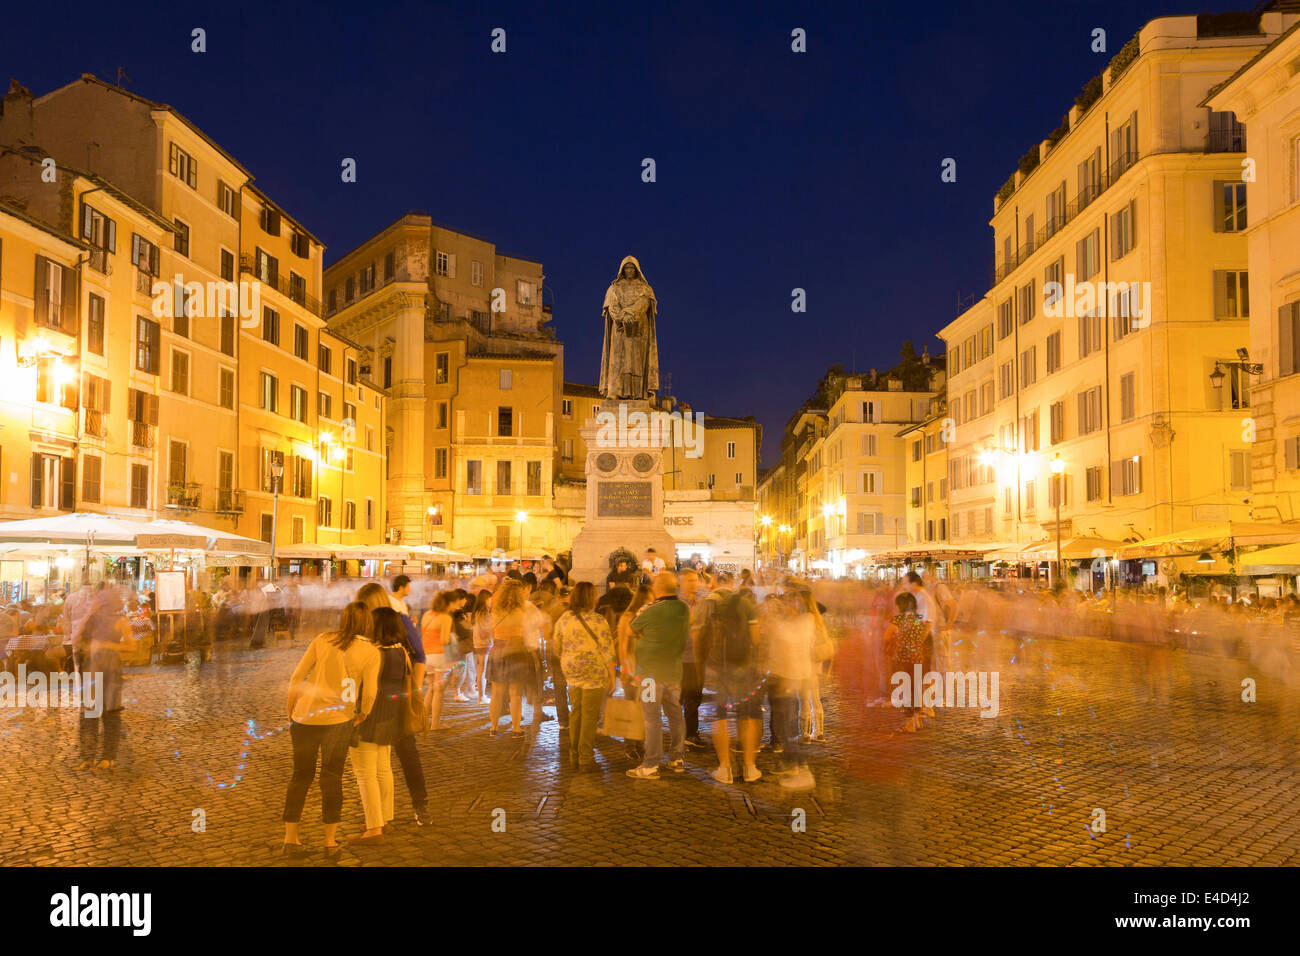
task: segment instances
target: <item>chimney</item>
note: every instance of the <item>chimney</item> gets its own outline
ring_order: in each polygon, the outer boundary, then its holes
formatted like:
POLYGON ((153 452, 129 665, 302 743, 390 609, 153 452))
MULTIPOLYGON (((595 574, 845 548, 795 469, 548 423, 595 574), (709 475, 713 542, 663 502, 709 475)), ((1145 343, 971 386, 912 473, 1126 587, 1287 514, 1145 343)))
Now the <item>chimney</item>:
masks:
POLYGON ((3 132, 3 140, 16 145, 30 143, 34 134, 33 108, 33 94, 12 78, 9 88, 0 107, 0 128, 3 132))
POLYGON ((930 362, 930 357, 928 351, 928 345, 923 347, 923 352, 921 358, 922 363, 928 365, 930 362))

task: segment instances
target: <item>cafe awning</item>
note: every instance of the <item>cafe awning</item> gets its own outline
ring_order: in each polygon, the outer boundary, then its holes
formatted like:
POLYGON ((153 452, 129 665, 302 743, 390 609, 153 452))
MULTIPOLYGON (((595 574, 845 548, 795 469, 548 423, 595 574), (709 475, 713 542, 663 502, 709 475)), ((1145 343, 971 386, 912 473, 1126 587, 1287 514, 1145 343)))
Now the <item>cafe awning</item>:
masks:
POLYGON ((1119 549, 1118 557, 1122 560, 1165 557, 1183 554, 1192 554, 1204 551, 1222 551, 1232 546, 1278 544, 1285 544, 1300 541, 1300 522, 1288 523, 1247 522, 1221 522, 1198 525, 1176 532, 1147 539, 1126 545, 1119 549))
POLYGON ((1259 568, 1268 567, 1282 569, 1289 569, 1294 573, 1295 569, 1300 569, 1300 541, 1294 543, 1265 548, 1247 553, 1240 557, 1238 564, 1244 568, 1259 568))
MULTIPOLYGON (((1111 556, 1125 546, 1125 542, 1102 538, 1081 536, 1064 539, 1061 543, 1061 560, 1078 560, 1100 556, 1098 552, 1105 556, 1111 556)), ((1050 540, 1036 543, 1024 548, 1020 553, 1020 560, 1055 560, 1057 551, 1055 538, 1050 540)))

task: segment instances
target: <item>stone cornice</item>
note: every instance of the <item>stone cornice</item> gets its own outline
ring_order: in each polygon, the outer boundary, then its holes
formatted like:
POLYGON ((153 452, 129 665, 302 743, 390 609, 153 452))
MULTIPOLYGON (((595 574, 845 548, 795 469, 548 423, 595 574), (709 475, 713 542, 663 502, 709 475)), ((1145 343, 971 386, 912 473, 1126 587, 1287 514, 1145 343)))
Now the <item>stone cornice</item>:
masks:
POLYGON ((328 327, 354 339, 358 339, 381 323, 404 314, 413 313, 423 315, 425 310, 425 294, 393 289, 376 296, 373 301, 361 303, 350 314, 342 313, 329 320, 328 327))

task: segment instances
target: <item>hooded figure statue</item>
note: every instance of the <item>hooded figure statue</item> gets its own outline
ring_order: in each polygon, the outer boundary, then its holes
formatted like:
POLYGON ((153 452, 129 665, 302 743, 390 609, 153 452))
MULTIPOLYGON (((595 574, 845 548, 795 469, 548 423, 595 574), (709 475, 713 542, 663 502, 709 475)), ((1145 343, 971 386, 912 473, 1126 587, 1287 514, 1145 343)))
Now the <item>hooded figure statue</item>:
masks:
POLYGON ((621 262, 618 276, 607 289, 603 304, 604 334, 599 391, 607 398, 643 400, 659 389, 659 371, 656 324, 657 303, 653 290, 646 281, 635 257, 627 255, 621 262))

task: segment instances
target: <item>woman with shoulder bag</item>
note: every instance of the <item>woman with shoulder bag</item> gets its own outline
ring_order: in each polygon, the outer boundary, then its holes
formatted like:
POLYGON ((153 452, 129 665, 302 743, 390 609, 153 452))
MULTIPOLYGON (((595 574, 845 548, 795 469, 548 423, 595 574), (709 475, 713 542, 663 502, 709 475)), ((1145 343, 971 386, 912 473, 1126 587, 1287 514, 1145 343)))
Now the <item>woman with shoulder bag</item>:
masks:
POLYGON ((383 827, 394 819, 393 780, 391 761, 391 747, 403 734, 403 710, 411 706, 404 695, 411 683, 411 662, 405 647, 405 628, 397 611, 388 606, 371 611, 371 639, 380 655, 375 703, 369 714, 359 726, 348 755, 357 780, 366 821, 366 832, 348 839, 349 843, 367 845, 383 843, 383 827))
POLYGON ((299 825, 307 793, 315 776, 318 754, 322 763, 319 778, 326 859, 337 859, 341 848, 336 839, 343 801, 342 774, 352 734, 371 712, 376 698, 381 653, 366 637, 371 625, 370 613, 363 603, 355 602, 344 608, 336 630, 321 634, 311 642, 290 679, 288 706, 293 757, 293 773, 286 796, 283 818, 285 829, 283 854, 294 858, 307 854, 299 838, 299 825))
POLYGON ((570 766, 576 770, 593 770, 597 768, 594 757, 594 745, 602 703, 614 682, 614 643, 604 616, 594 610, 597 596, 595 585, 584 581, 574 586, 569 598, 569 609, 556 620, 555 633, 561 644, 561 667, 569 690, 570 709, 569 732, 570 766))

